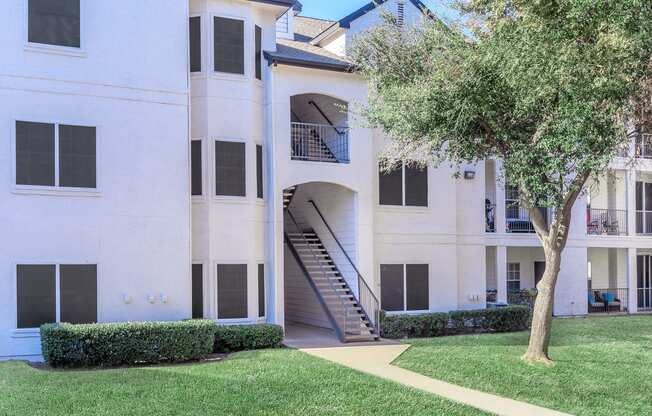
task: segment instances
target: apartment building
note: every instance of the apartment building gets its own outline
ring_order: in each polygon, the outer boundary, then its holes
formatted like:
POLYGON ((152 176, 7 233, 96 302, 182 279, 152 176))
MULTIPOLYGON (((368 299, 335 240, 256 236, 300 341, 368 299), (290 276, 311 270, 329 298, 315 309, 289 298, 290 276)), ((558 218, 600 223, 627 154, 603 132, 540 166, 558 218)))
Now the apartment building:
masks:
MULTIPOLYGON (((292 0, 9 0, 3 5, 0 68, 0 125, 4 126, 0 148, 0 358, 40 357, 39 325, 50 322, 78 323, 206 318, 225 324, 277 323, 289 330, 296 325, 330 329, 341 341, 376 340, 378 312, 409 313, 484 308, 488 300, 507 301, 511 293, 533 286, 542 269, 542 254, 526 213, 518 207, 516 195, 501 184, 499 160, 461 167, 465 175, 457 179, 449 166, 417 168, 407 165, 390 173, 378 172, 378 155, 386 140, 381 131, 364 128, 351 109, 366 102, 367 86, 346 57, 353 38, 379 22, 383 11, 396 15, 398 24, 413 25, 432 15, 419 0, 390 0, 372 3, 335 22, 302 16, 300 3, 292 0)), ((647 141, 636 146, 643 162, 634 169, 622 161, 577 204, 555 302, 557 315, 582 315, 592 312, 636 312, 650 307, 650 288, 652 211, 648 198, 647 141), (602 293, 616 293, 600 309, 602 293)))

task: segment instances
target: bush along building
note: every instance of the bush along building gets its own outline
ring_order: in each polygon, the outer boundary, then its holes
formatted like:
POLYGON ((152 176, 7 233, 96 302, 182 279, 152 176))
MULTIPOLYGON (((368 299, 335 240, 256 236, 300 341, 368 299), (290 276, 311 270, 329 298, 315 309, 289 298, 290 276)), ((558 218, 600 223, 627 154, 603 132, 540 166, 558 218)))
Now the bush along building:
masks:
MULTIPOLYGON (((367 100, 368 88, 346 56, 354 39, 381 21, 383 11, 395 15, 397 24, 411 26, 434 16, 419 0, 377 0, 335 22, 302 16, 300 3, 290 0, 160 0, 154 3, 122 0, 11 0, 4 2, 0 22, 4 30, 0 77, 0 167, 0 358, 41 358, 41 324, 173 321, 202 317, 224 325, 279 324, 289 331, 298 326, 330 329, 342 342, 377 340, 381 309, 389 316, 482 309, 492 302, 521 302, 520 292, 535 286, 546 265, 527 213, 518 206, 518 193, 502 185, 499 159, 462 167, 461 178, 449 166, 412 167, 409 163, 389 173, 379 171, 378 156, 387 140, 380 131, 364 128, 353 119, 351 107, 367 100)), ((636 313, 652 307, 652 192, 652 138, 646 137, 631 146, 640 162, 634 167, 619 159, 576 206, 555 301, 555 314, 636 313)))

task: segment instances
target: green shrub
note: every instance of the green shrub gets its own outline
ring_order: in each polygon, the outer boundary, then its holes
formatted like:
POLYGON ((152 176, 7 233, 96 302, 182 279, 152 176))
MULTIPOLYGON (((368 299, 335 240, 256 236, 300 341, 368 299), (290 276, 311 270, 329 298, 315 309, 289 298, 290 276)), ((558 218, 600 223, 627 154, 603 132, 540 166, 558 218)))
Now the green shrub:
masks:
POLYGON ((484 328, 485 320, 487 313, 491 310, 487 309, 481 310, 470 310, 454 311, 450 312, 450 316, 451 328, 455 331, 459 333, 475 332, 484 328))
POLYGON ((283 339, 284 333, 282 326, 267 324, 260 324, 258 325, 238 325, 228 326, 217 325, 216 328, 214 348, 214 352, 229 352, 280 347, 283 339))
POLYGON ((483 332, 502 332, 521 331, 529 328, 531 317, 530 309, 526 306, 511 306, 506 308, 460 311, 453 311, 449 313, 433 313, 417 315, 387 315, 381 312, 381 336, 392 339, 432 337, 483 332))
POLYGON ((381 333, 383 337, 396 339, 410 337, 431 337, 442 336, 446 334, 449 320, 449 315, 446 313, 431 313, 433 314, 413 315, 382 315, 381 324, 381 333))
POLYGON ((531 322, 531 309, 527 306, 512 306, 508 307, 488 310, 485 319, 484 326, 489 330, 496 332, 510 332, 527 330, 530 326, 531 322))
POLYGON ((214 322, 207 320, 194 320, 192 321, 101 324, 74 325, 70 324, 48 324, 41 327, 42 352, 45 360, 51 367, 108 367, 126 365, 151 364, 165 362, 179 362, 200 359, 212 352, 216 329, 214 322))

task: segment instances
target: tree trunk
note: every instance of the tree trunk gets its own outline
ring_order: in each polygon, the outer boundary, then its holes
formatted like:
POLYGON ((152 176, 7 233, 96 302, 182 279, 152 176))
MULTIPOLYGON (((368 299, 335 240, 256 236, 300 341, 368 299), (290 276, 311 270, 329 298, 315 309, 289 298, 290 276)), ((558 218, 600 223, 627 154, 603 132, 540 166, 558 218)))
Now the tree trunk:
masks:
POLYGON ((523 359, 529 362, 541 362, 551 365, 552 361, 549 356, 549 349, 552 321, 555 289, 560 269, 562 249, 555 244, 549 244, 543 243, 546 262, 546 268, 543 276, 537 287, 538 292, 533 311, 531 332, 528 349, 523 359))

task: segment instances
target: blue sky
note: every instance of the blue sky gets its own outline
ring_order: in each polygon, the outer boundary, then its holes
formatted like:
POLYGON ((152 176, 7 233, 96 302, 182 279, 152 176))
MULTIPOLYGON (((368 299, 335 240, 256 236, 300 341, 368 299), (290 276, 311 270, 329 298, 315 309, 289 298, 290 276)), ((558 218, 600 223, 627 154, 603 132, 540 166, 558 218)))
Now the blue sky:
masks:
MULTIPOLYGON (((332 20, 337 20, 349 14, 364 5, 370 2, 370 0, 300 0, 303 5, 303 10, 302 15, 311 17, 315 17, 332 20)), ((442 17, 449 17, 450 13, 444 5, 447 0, 422 0, 428 7, 442 17)))

